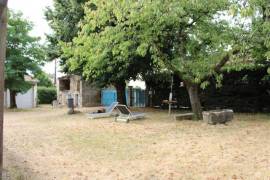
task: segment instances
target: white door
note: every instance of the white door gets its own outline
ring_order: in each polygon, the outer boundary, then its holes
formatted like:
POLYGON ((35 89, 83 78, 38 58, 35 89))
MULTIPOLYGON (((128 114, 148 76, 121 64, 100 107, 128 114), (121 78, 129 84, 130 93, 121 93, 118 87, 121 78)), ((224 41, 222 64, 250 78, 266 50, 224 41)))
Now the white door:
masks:
POLYGON ((23 94, 19 93, 16 97, 16 101, 18 109, 19 108, 25 109, 29 108, 33 108, 34 106, 34 98, 33 100, 34 94, 34 88, 32 88, 34 87, 30 88, 27 92, 23 94))

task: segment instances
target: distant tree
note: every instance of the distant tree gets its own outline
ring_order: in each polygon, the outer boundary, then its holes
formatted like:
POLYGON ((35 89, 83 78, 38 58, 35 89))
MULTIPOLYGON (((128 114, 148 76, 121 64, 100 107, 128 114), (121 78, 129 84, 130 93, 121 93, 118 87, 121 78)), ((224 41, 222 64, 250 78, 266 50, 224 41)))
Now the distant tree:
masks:
MULTIPOLYGON (((245 53, 249 55, 250 57, 256 61, 256 67, 259 68, 263 68, 268 67, 268 72, 270 75, 270 18, 270 1, 268 0, 247 0, 241 3, 238 3, 238 9, 236 7, 235 10, 240 10, 239 11, 239 12, 244 18, 249 18, 250 21, 251 19, 251 24, 249 24, 248 33, 248 37, 246 41, 245 53)), ((238 13, 235 13, 235 15, 238 15, 238 13)))
POLYGON ((71 42, 73 38, 77 36, 78 32, 80 29, 79 22, 83 19, 84 15, 84 13, 83 4, 88 0, 53 0, 54 4, 53 7, 47 9, 45 13, 46 18, 49 23, 49 24, 53 31, 53 33, 47 36, 48 43, 47 52, 49 59, 53 60, 57 58, 60 58, 60 63, 62 67, 64 72, 67 72, 69 70, 65 67, 66 65, 66 58, 65 58, 61 56, 62 52, 60 46, 60 42, 71 42))
POLYGON ((48 74, 41 70, 37 70, 39 71, 35 72, 34 76, 39 82, 38 81, 38 86, 51 87, 53 87, 53 83, 51 79, 48 74))
POLYGON ((14 11, 9 11, 8 31, 7 42, 7 54, 5 62, 5 88, 10 90, 10 104, 11 108, 17 108, 16 102, 16 98, 17 93, 22 93, 26 91, 30 88, 30 84, 24 80, 24 75, 33 75, 36 71, 40 69, 39 65, 41 65, 44 59, 44 52, 39 42, 39 38, 33 37, 28 34, 32 29, 32 24, 27 20, 22 18, 22 14, 13 12, 14 11))

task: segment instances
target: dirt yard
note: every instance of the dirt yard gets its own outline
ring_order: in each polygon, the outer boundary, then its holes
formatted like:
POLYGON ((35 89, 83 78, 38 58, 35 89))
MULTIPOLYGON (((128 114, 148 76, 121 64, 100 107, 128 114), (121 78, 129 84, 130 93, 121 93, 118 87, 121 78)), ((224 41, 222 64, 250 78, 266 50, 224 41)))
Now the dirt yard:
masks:
MULTIPOLYGON (((270 179, 270 115, 263 115, 237 114, 234 120, 227 125, 209 126, 200 121, 175 121, 170 118, 165 111, 147 110, 148 117, 144 120, 133 121, 128 124, 114 122, 112 118, 93 120, 88 119, 83 112, 72 116, 66 115, 67 109, 53 109, 49 107, 42 107, 34 110, 18 111, 9 111, 5 113, 4 165, 8 179, 33 180, 82 180, 103 179, 108 180, 121 179, 125 180, 130 179, 138 180, 143 179, 149 180, 186 179, 226 180, 231 179, 270 179)), ((83 108, 82 112, 87 111, 83 108)))

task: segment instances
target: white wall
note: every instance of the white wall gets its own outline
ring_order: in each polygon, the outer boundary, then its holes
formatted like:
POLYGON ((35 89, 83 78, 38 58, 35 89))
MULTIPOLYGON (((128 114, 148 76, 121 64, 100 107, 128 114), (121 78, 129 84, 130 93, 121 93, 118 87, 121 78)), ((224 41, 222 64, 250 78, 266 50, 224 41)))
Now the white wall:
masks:
POLYGON ((134 88, 138 87, 142 89, 146 89, 146 86, 144 81, 139 80, 133 81, 135 80, 131 80, 130 82, 129 80, 128 86, 133 86, 133 88, 134 88))
MULTIPOLYGON (((16 98, 17 108, 22 109, 35 108, 37 105, 37 86, 32 86, 26 93, 22 94, 21 93, 17 94, 16 98)), ((10 94, 9 90, 7 90, 4 95, 4 104, 6 108, 9 108, 10 106, 10 94)))
POLYGON ((4 106, 5 108, 9 108, 10 106, 10 97, 9 90, 8 90, 4 92, 4 106))

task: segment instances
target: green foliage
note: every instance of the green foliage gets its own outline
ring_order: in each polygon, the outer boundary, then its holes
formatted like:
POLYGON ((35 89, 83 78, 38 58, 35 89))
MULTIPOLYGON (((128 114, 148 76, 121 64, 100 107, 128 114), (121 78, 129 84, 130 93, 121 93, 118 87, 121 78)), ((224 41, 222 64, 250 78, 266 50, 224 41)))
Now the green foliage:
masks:
POLYGON ((39 104, 48 104, 53 103, 51 102, 57 99, 57 92, 55 87, 38 87, 37 93, 38 95, 38 100, 39 104))
POLYGON ((8 31, 7 42, 7 54, 5 62, 5 87, 12 91, 16 93, 23 92, 27 91, 30 87, 30 84, 24 80, 24 75, 34 74, 35 72, 40 70, 40 65, 42 65, 44 58, 44 52, 39 42, 39 38, 33 37, 28 34, 32 29, 32 24, 25 19, 23 19, 21 13, 16 13, 12 11, 9 11, 8 31))
POLYGON ((256 62, 257 67, 261 67, 261 68, 270 66, 270 11, 270 1, 268 0, 248 0, 245 6, 241 6, 241 4, 239 5, 238 10, 244 18, 248 18, 252 21, 249 27, 247 42, 245 49, 246 53, 250 56, 250 58, 254 59, 256 62))
POLYGON ((38 81, 38 86, 51 87, 53 87, 53 84, 49 76, 49 75, 42 71, 39 71, 35 73, 35 77, 39 82, 38 81))
MULTIPOLYGON (((117 84, 126 80, 137 78, 138 73, 149 66, 145 57, 138 55, 143 53, 146 57, 146 52, 139 52, 137 49, 136 39, 134 39, 132 33, 128 27, 124 28, 123 25, 127 21, 127 16, 130 10, 129 6, 130 4, 124 1, 89 1, 85 7, 85 13, 86 15, 84 20, 81 24, 81 29, 82 29, 77 38, 73 39, 73 43, 62 44, 65 58, 69 58, 68 65, 70 71, 74 73, 79 72, 83 72, 83 76, 87 78, 88 80, 97 82, 101 86, 105 86, 111 84, 117 84)), ((140 49, 143 49, 142 45, 140 49)))
MULTIPOLYGON (((48 22, 53 31, 53 35, 48 35, 47 38, 49 42, 47 50, 48 55, 51 60, 61 57, 62 52, 60 47, 59 44, 61 42, 71 42, 74 37, 78 35, 77 34, 80 28, 79 27, 79 22, 83 19, 84 15, 83 4, 88 0, 54 0, 54 7, 50 8, 47 8, 45 15, 48 22)), ((60 62, 63 67, 63 69, 66 73, 67 69, 65 68, 66 60, 66 59, 62 57, 60 62)))
MULTIPOLYGON (((162 0, 126 1, 118 1, 108 0, 104 1, 96 0, 91 0, 85 4, 85 17, 81 24, 81 30, 77 38, 74 38, 72 43, 62 43, 64 58, 69 59, 68 63, 68 67, 71 72, 76 73, 82 72, 85 77, 93 81, 97 81, 106 84, 112 84, 132 78, 136 78, 139 74, 147 80, 147 76, 159 73, 151 73, 151 70, 160 69, 171 72, 178 75, 189 86, 196 88, 202 83, 203 89, 209 83, 205 82, 210 76, 215 76, 219 85, 222 78, 219 74, 228 63, 227 63, 239 48, 238 41, 243 33, 240 28, 231 26, 223 18, 229 11, 231 7, 231 1, 227 0, 220 0, 216 1, 208 0, 203 1, 177 0, 166 1, 162 0)), ((245 68, 247 63, 238 63, 237 69, 245 68)), ((242 57, 236 57, 233 62, 237 62, 242 57)), ((228 71, 235 67, 233 66, 227 66, 228 71)), ((196 106, 200 108, 199 101, 196 106)))
POLYGON ((134 13, 130 20, 139 31, 133 31, 137 33, 137 36, 140 40, 140 44, 144 46, 145 49, 149 49, 150 52, 154 61, 163 61, 167 66, 170 69, 177 73, 183 80, 198 84, 199 84, 208 76, 214 75, 216 66, 228 52, 229 47, 234 47, 234 39, 233 28, 229 27, 228 23, 219 19, 221 12, 228 10, 230 4, 226 0, 212 1, 173 1, 165 2, 160 0, 153 3, 150 1, 146 1, 139 12, 134 13))
MULTIPOLYGON (((221 21, 222 13, 229 11, 231 5, 228 0, 210 1, 179 1, 177 0, 165 2, 161 0, 153 1, 148 0, 144 1, 98 1, 92 0, 87 3, 85 9, 85 17, 78 37, 74 39, 73 43, 63 44, 63 50, 66 58, 69 58, 68 64, 69 68, 72 72, 83 72, 83 75, 91 79, 107 82, 113 82, 119 79, 124 79, 135 78, 138 73, 145 72, 152 64, 165 64, 165 67, 177 73, 184 80, 198 84, 202 83, 206 77, 216 74, 216 65, 221 61, 223 57, 230 53, 231 47, 234 50, 237 37, 241 34, 239 29, 230 27, 226 21, 221 21)), ((241 69, 245 67, 244 62, 237 68, 241 69)), ((221 69, 226 63, 220 67, 221 69)))

